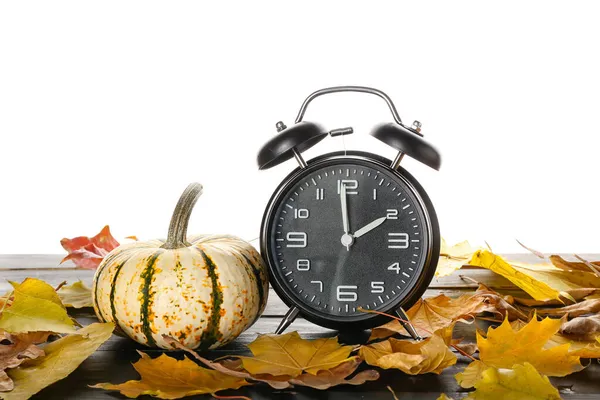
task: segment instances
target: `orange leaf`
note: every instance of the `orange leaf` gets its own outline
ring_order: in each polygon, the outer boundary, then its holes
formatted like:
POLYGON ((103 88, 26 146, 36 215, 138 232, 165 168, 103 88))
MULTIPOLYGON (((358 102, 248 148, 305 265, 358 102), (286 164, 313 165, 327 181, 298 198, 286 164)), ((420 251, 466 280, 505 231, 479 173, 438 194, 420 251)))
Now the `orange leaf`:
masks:
POLYGON ((70 260, 79 268, 90 269, 96 269, 107 254, 115 248, 119 246, 119 242, 111 235, 108 224, 94 237, 81 236, 72 239, 64 238, 60 241, 63 248, 69 253, 60 263, 70 260))

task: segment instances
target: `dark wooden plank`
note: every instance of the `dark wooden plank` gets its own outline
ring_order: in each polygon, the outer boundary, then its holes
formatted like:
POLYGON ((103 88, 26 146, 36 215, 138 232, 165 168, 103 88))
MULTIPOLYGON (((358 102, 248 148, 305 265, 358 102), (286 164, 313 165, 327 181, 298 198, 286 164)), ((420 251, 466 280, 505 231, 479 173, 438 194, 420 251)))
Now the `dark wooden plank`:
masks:
MULTIPOLYGON (((381 371, 381 379, 358 387, 341 386, 324 391, 304 388, 276 391, 262 384, 237 391, 223 392, 224 395, 240 394, 256 399, 392 399, 391 395, 386 386, 390 386, 401 399, 436 399, 442 391, 456 399, 465 397, 468 393, 457 385, 454 376, 468 364, 469 360, 461 356, 457 365, 448 368, 439 375, 431 374, 416 376, 410 376, 396 370, 381 371)), ((138 359, 137 350, 145 351, 153 356, 158 356, 163 351, 144 348, 128 339, 114 336, 80 366, 75 372, 65 379, 45 389, 34 398, 41 399, 106 399, 125 398, 117 394, 87 387, 100 382, 109 382, 118 383, 138 378, 130 363, 138 359)), ((600 365, 593 363, 583 371, 564 378, 552 378, 553 385, 564 388, 562 394, 564 399, 595 399, 600 391, 600 381, 596 378, 600 372, 600 365)), ((244 345, 253 340, 258 332, 271 332, 279 320, 274 318, 261 318, 256 324, 233 343, 222 349, 205 353, 206 358, 212 359, 227 354, 248 354, 244 345)), ((299 320, 291 328, 301 330, 303 337, 314 338, 332 335, 336 333, 299 320)), ((345 343, 362 343, 369 333, 363 332, 350 335, 342 335, 341 340, 345 343)), ((95 322, 87 310, 74 313, 78 320, 84 324, 95 322)), ((471 325, 460 325, 461 329, 457 334, 466 334, 474 329, 471 325)), ((168 352, 169 355, 180 358, 182 353, 168 352)), ((207 399, 209 396, 198 396, 190 398, 207 399)))

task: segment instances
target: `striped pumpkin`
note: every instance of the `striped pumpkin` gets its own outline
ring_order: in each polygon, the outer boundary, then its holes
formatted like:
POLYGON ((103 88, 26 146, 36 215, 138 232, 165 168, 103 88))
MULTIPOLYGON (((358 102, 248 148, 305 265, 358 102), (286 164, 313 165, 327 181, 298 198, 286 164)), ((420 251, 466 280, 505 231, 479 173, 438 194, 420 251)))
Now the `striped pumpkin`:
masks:
POLYGON ((223 235, 209 235, 193 236, 185 240, 189 216, 202 188, 199 184, 192 184, 185 191, 176 207, 166 241, 158 240, 132 243, 120 246, 107 255, 95 273, 93 287, 93 302, 95 311, 100 321, 113 321, 120 331, 140 343, 151 347, 172 348, 164 341, 162 334, 170 336, 192 349, 213 349, 230 342, 253 324, 265 308, 268 292, 268 282, 265 264, 256 249, 246 242, 233 236, 223 235))

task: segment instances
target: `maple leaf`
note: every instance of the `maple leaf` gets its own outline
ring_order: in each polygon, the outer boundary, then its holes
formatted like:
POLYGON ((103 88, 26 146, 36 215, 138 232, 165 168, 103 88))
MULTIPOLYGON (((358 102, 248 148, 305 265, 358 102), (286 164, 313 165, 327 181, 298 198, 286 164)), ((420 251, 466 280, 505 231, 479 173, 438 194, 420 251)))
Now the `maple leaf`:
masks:
POLYGON ((528 362, 544 375, 553 376, 564 376, 584 369, 580 362, 580 357, 570 354, 568 344, 547 348, 543 348, 546 344, 559 330, 561 326, 561 320, 554 320, 549 318, 539 321, 534 317, 530 322, 515 331, 507 319, 496 329, 489 327, 486 339, 477 331, 477 342, 480 360, 490 367, 501 368, 512 368, 513 365, 528 362))
POLYGON ((49 336, 49 332, 33 333, 28 333, 12 334, 0 329, 0 391, 8 391, 14 388, 13 382, 4 370, 11 368, 15 368, 28 359, 34 359, 44 355, 44 351, 35 345, 45 342, 49 336))
MULTIPOLYGON (((450 298, 443 294, 431 298, 419 299, 416 304, 407 311, 407 316, 417 331, 417 333, 423 337, 430 336, 432 332, 449 326, 456 321, 466 322, 473 319, 475 314, 485 311, 490 310, 490 306, 484 302, 484 299, 474 295, 462 295, 455 299, 450 298)), ((369 340, 370 341, 391 336, 397 333, 409 335, 398 320, 393 320, 385 324, 372 330, 369 340)))
POLYGON ((448 246, 445 240, 442 238, 441 243, 440 256, 436 270, 435 276, 442 277, 450 275, 468 262, 475 250, 467 241, 460 242, 452 246, 448 246))
MULTIPOLYGON (((562 318, 563 323, 560 331, 555 334, 548 340, 544 346, 544 349, 549 349, 553 347, 569 344, 569 355, 578 356, 582 358, 600 358, 600 344, 595 340, 578 340, 561 334, 561 332, 564 327, 566 322, 565 318, 562 318)), ((511 321, 511 326, 514 330, 518 330, 525 326, 527 323, 520 320, 511 321)))
POLYGON ((8 374, 14 382, 14 390, 0 394, 4 400, 15 400, 28 398, 53 383, 64 378, 74 371, 84 360, 97 350, 99 346, 111 337, 114 327, 113 323, 95 323, 79 330, 74 334, 63 337, 56 341, 47 344, 44 348, 45 356, 25 361, 17 368, 8 370, 8 374))
POLYGON ((62 246, 69 254, 60 262, 63 263, 70 260, 79 268, 90 269, 96 269, 107 254, 114 249, 119 246, 119 242, 112 236, 108 224, 96 236, 92 237, 82 236, 71 239, 63 238, 60 242, 62 246))
MULTIPOLYGON (((455 322, 471 323, 477 313, 488 312, 497 313, 503 317, 508 316, 510 320, 518 318, 528 318, 524 314, 513 307, 500 295, 483 284, 479 284, 478 290, 473 294, 466 294, 454 299, 442 294, 432 298, 421 299, 407 311, 407 315, 421 337, 426 337, 435 331, 449 326, 455 322)), ((369 341, 388 337, 398 333, 404 335, 409 335, 398 320, 393 320, 372 330, 369 341)))
POLYGON ((510 369, 503 369, 489 368, 482 372, 480 380, 475 383, 476 390, 468 395, 467 399, 484 400, 560 400, 560 396, 558 390, 552 386, 548 378, 539 374, 535 367, 528 363, 521 365, 515 365, 510 369))
POLYGON ((141 357, 133 366, 140 376, 141 380, 131 380, 121 384, 99 383, 90 387, 116 391, 132 399, 142 395, 151 395, 163 399, 175 399, 198 394, 213 394, 219 391, 229 389, 237 389, 250 384, 244 379, 231 376, 215 370, 203 368, 185 356, 184 360, 178 360, 163 354, 153 359, 144 352, 138 351, 141 357))
POLYGON ((70 285, 62 286, 57 292, 62 302, 66 307, 79 308, 89 307, 93 307, 92 298, 92 293, 91 289, 87 286, 80 280, 70 285))
POLYGON ((395 368, 411 375, 430 373, 440 374, 446 368, 456 363, 457 358, 449 348, 452 338, 453 325, 439 330, 430 337, 421 341, 415 342, 408 340, 399 340, 391 338, 384 341, 362 346, 359 351, 359 355, 369 364, 375 366, 385 369, 395 368))
POLYGON ((0 317, 0 328, 13 333, 40 331, 62 333, 70 333, 75 332, 74 323, 68 315, 65 308, 55 290, 48 284, 38 279, 32 278, 27 278, 20 284, 14 282, 10 282, 14 289, 13 294, 14 299, 10 305, 5 307, 0 317))
POLYGON ((564 296, 575 303, 575 299, 569 294, 570 290, 589 288, 600 288, 600 277, 596 276, 595 273, 582 271, 568 271, 550 266, 539 266, 531 265, 525 266, 513 265, 509 263, 502 258, 486 250, 480 250, 475 252, 468 264, 489 269, 501 275, 525 291, 536 300, 545 301, 554 299, 560 301, 564 296))
POLYGON ((202 357, 194 351, 188 348, 173 338, 163 335, 163 339, 174 347, 187 352, 205 365, 215 370, 235 377, 263 382, 268 384, 272 387, 279 390, 291 387, 294 385, 306 386, 322 390, 335 386, 344 384, 359 385, 369 381, 377 380, 379 377, 379 372, 372 370, 365 370, 360 372, 350 379, 345 379, 349 376, 352 375, 362 362, 361 358, 355 357, 328 370, 320 370, 316 375, 307 373, 294 377, 282 375, 276 376, 267 374, 253 375, 243 369, 243 365, 241 359, 231 360, 226 360, 222 362, 213 362, 202 357))
POLYGON ((353 346, 341 346, 336 337, 308 340, 302 339, 296 331, 281 335, 261 335, 248 346, 254 357, 238 356, 242 361, 244 369, 253 375, 266 374, 276 376, 283 375, 295 377, 304 372, 315 375, 322 370, 329 370, 344 362, 349 361, 353 346))

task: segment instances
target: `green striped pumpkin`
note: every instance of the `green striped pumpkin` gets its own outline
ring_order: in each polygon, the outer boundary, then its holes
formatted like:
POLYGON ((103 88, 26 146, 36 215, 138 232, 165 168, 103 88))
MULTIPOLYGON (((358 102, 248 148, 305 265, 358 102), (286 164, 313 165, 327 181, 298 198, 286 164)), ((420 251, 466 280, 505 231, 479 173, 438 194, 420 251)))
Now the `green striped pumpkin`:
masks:
POLYGON ((100 321, 113 321, 121 332, 140 343, 151 347, 172 348, 163 339, 162 334, 176 338, 187 347, 194 349, 214 349, 231 341, 253 324, 265 308, 268 292, 268 282, 265 264, 256 249, 248 243, 236 237, 227 235, 208 235, 192 236, 185 240, 188 220, 194 205, 202 190, 202 185, 192 184, 184 192, 174 212, 167 240, 156 240, 132 243, 120 246, 107 255, 96 272, 92 289, 94 309, 100 321))

